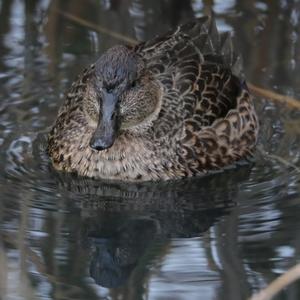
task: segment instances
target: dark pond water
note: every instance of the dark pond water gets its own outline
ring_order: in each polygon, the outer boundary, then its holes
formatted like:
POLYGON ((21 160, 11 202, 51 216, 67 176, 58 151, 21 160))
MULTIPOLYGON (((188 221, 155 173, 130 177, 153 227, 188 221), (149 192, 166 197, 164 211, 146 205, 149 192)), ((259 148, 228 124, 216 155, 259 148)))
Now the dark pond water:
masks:
MULTIPOLYGON (((300 100, 300 1, 293 0, 271 1, 240 1, 124 0, 75 1, 41 0, 37 1, 5 0, 0 3, 0 299, 131 299, 246 299, 299 261, 300 243, 300 110, 260 98, 255 100, 261 123, 261 132, 259 146, 254 163, 205 178, 174 183, 133 185, 102 182, 76 178, 53 171, 45 154, 45 134, 52 123, 63 100, 63 93, 83 67, 97 58, 104 50, 120 41, 110 34, 99 33, 82 24, 70 20, 63 12, 79 17, 94 24, 134 39, 144 40, 214 8, 219 29, 233 31, 239 48, 244 58, 246 76, 250 82, 300 100)), ((275 299, 300 299, 300 283, 296 282, 275 299)))

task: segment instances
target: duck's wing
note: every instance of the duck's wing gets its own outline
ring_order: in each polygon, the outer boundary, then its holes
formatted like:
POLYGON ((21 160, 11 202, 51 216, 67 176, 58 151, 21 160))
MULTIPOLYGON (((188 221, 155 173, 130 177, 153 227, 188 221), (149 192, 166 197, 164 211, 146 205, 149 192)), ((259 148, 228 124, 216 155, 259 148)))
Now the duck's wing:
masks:
POLYGON ((155 125, 155 131, 158 138, 166 136, 175 137, 180 144, 182 163, 190 164, 188 169, 195 169, 195 173, 208 169, 217 168, 230 163, 251 152, 256 142, 258 124, 252 101, 243 78, 241 59, 233 50, 233 44, 229 33, 218 33, 215 22, 212 17, 204 17, 178 27, 175 31, 141 44, 135 49, 144 57, 148 68, 163 85, 163 99, 161 113, 155 125))
MULTIPOLYGON (((218 33, 214 19, 211 17, 202 17, 178 27, 176 30, 170 32, 163 36, 157 37, 152 40, 142 43, 136 46, 135 51, 143 57, 146 63, 148 70, 161 82, 163 98, 160 118, 157 120, 155 130, 157 136, 174 135, 182 128, 187 119, 193 118, 199 121, 199 126, 210 125, 216 119, 225 115, 236 103, 235 98, 228 94, 228 97, 218 96, 232 74, 241 75, 241 59, 233 50, 233 44, 229 33, 218 33)), ((234 87, 230 87, 230 92, 234 87)))
POLYGON ((259 125, 255 111, 252 98, 245 83, 241 83, 239 79, 231 74, 226 80, 215 101, 209 101, 205 92, 203 95, 203 100, 200 105, 200 109, 184 121, 184 132, 180 142, 180 149, 178 153, 181 159, 181 163, 186 165, 188 170, 193 174, 213 169, 220 169, 237 161, 244 157, 252 156, 256 143, 259 125), (204 101, 208 103, 208 108, 202 118, 201 107, 204 101), (230 109, 230 105, 222 111, 222 107, 221 103, 235 103, 230 109), (207 122, 208 125, 203 124, 207 122))

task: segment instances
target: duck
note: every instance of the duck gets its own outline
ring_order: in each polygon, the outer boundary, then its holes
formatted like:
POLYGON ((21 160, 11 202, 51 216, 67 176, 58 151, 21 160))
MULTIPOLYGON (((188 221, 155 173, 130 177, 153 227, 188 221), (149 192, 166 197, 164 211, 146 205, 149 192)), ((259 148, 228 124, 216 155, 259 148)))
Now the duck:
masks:
POLYGON ((230 32, 218 32, 214 18, 210 16, 205 16, 180 25, 174 30, 135 45, 116 45, 104 52, 97 61, 85 69, 72 84, 66 95, 55 122, 49 133, 47 150, 54 169, 96 179, 124 181, 166 181, 204 175, 213 172, 223 171, 253 156, 258 136, 259 124, 252 97, 243 74, 241 57, 235 52, 230 32))

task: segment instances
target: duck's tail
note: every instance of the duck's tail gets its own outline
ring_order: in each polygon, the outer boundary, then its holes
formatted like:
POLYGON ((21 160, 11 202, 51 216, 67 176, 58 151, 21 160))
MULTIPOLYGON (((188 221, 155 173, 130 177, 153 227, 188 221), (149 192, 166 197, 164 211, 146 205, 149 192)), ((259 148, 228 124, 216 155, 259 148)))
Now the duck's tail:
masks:
POLYGON ((242 60, 240 55, 235 51, 231 34, 230 32, 219 32, 216 25, 215 17, 211 14, 210 16, 206 16, 199 18, 195 20, 182 25, 177 28, 176 33, 181 34, 188 35, 194 44, 204 57, 207 62, 220 63, 232 70, 232 73, 238 77, 244 77, 242 69, 242 60))

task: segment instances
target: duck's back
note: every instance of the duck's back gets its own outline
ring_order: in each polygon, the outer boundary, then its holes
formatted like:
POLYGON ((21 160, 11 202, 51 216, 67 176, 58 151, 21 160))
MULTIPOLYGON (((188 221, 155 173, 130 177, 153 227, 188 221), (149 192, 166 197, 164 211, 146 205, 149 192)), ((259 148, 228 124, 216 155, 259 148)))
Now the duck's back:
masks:
POLYGON ((243 77, 240 58, 233 50, 233 44, 229 33, 218 34, 214 20, 208 16, 186 24, 163 36, 141 44, 136 47, 136 51, 142 55, 146 63, 147 67, 160 83, 163 95, 161 111, 153 127, 155 140, 164 140, 171 150, 176 147, 178 163, 186 171, 186 175, 192 175, 212 169, 218 169, 252 153, 256 142, 258 128, 258 124, 252 100, 243 77))

